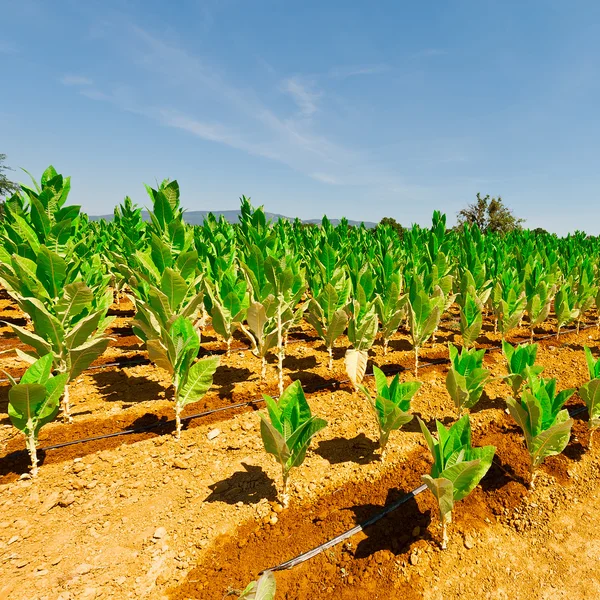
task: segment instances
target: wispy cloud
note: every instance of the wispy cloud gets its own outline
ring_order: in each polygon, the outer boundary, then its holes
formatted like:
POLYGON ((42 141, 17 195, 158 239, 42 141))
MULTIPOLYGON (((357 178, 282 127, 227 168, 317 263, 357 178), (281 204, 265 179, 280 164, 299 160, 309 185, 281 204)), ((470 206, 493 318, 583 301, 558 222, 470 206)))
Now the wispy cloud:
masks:
POLYGON ((339 185, 342 183, 335 177, 328 174, 324 173, 315 172, 310 174, 310 177, 318 181, 331 185, 339 185))
POLYGON ((444 56, 448 54, 446 50, 438 48, 427 48, 416 52, 412 54, 413 58, 423 58, 439 56, 444 56))
POLYGON ((383 74, 390 71, 392 67, 390 65, 382 64, 375 65, 360 65, 340 66, 329 69, 328 76, 335 79, 344 79, 357 76, 363 76, 383 74))
POLYGON ((302 116, 309 117, 318 111, 317 103, 321 94, 312 90, 310 85, 305 84, 297 77, 292 77, 282 81, 280 88, 286 94, 290 95, 299 108, 302 116))
POLYGON ((92 86, 94 82, 89 78, 81 76, 69 75, 65 75, 60 78, 60 82, 64 85, 68 86, 81 87, 92 86))
MULTIPOLYGON (((400 188, 406 183, 393 166, 356 142, 340 142, 323 127, 332 111, 332 97, 328 95, 326 84, 328 79, 377 74, 389 69, 387 65, 357 65, 334 69, 317 76, 296 74, 280 80, 269 88, 254 88, 251 84, 233 83, 222 68, 218 68, 204 57, 191 53, 173 36, 156 36, 138 26, 121 22, 102 33, 108 44, 122 55, 120 77, 129 83, 108 89, 100 89, 86 77, 64 76, 63 83, 77 88, 79 93, 91 99, 110 103, 118 108, 150 119, 162 126, 174 128, 210 142, 222 144, 248 154, 280 162, 316 181, 330 185, 396 187, 400 188), (282 92, 294 102, 293 109, 281 102, 282 92)), ((352 130, 345 132, 348 140, 352 140, 352 130)))
POLYGON ((7 40, 0 40, 0 54, 6 54, 11 55, 16 54, 20 51, 17 46, 14 42, 7 40))

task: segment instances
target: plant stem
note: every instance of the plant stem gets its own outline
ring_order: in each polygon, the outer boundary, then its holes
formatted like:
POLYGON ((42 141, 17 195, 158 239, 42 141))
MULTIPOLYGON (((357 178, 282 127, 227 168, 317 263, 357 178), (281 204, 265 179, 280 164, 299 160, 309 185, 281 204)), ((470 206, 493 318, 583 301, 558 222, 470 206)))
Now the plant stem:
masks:
POLYGON ((388 352, 388 339, 386 338, 384 338, 383 343, 383 348, 384 356, 387 356, 388 352))
POLYGON ((559 323, 557 330, 556 339, 558 340, 559 338, 561 326, 559 323))
POLYGON ((31 462, 31 476, 36 477, 38 473, 37 445, 34 433, 30 433, 26 439, 26 445, 30 456, 31 462))
POLYGON ((183 410, 183 406, 179 402, 178 390, 179 388, 179 377, 176 373, 173 379, 173 386, 175 390, 174 396, 175 410, 175 417, 176 425, 175 438, 180 441, 181 433, 181 414, 183 410))
POLYGON ((266 379, 267 361, 265 356, 264 356, 262 357, 261 358, 261 379, 264 380, 266 379))
POLYGON ((67 384, 64 389, 62 402, 63 414, 63 423, 72 423, 73 421, 70 410, 70 401, 69 384, 67 384))
POLYGON ((182 408, 176 401, 175 406, 175 415, 176 425, 175 438, 180 441, 181 435, 181 418, 182 408))
POLYGON ((228 358, 231 354, 231 343, 232 339, 230 336, 227 340, 227 347, 226 356, 228 356, 228 358))
POLYGON ((327 348, 329 357, 328 362, 328 369, 331 370, 332 370, 333 364, 333 351, 332 347, 329 347, 327 348))
POLYGON ((284 390, 283 373, 283 367, 284 351, 282 330, 281 307, 283 300, 281 296, 278 298, 277 319, 277 337, 278 359, 278 381, 279 395, 281 396, 284 390))
POLYGON ((418 375, 419 358, 418 354, 419 350, 419 346, 418 345, 414 347, 415 361, 415 369, 414 373, 416 378, 418 375))
POLYGON ((281 494, 282 505, 285 509, 289 507, 289 500, 290 500, 287 486, 288 482, 288 474, 285 470, 285 467, 282 467, 283 483, 282 496, 281 494))
POLYGON ((441 516, 442 530, 442 536, 441 549, 446 550, 448 545, 449 539, 447 528, 448 524, 450 524, 452 520, 451 513, 447 513, 446 515, 441 516))
POLYGON ((536 472, 535 468, 532 463, 530 470, 531 477, 530 478, 529 489, 532 490, 535 488, 535 481, 537 474, 537 470, 536 472))

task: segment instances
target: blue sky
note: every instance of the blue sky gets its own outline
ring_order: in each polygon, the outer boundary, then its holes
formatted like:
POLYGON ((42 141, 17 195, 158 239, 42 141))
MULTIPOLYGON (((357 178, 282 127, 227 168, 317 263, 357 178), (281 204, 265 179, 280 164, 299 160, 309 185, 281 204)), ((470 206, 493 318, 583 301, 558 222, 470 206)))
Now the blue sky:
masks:
POLYGON ((445 211, 453 224, 457 211, 475 198, 477 192, 501 195, 507 205, 531 227, 540 226, 559 233, 580 229, 600 234, 600 118, 600 2, 571 0, 410 2, 390 1, 179 0, 170 4, 156 0, 84 1, 1 0, 0 58, 5 82, 0 103, 0 149, 13 167, 23 166, 37 175, 50 163, 73 179, 71 199, 92 214, 107 214, 126 195, 145 205, 144 183, 174 177, 181 183, 183 204, 190 210, 233 209, 243 193, 270 211, 305 218, 328 216, 376 221, 390 215, 405 225, 429 222, 433 209, 445 211))

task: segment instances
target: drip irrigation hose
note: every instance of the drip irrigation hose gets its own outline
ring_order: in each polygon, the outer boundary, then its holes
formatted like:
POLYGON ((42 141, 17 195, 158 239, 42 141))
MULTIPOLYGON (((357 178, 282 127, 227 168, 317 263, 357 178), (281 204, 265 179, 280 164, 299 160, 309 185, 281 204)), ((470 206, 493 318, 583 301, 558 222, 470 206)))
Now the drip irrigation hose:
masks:
MULTIPOLYGON (((423 484, 409 492, 394 502, 387 506, 381 511, 362 523, 361 523, 326 542, 310 550, 284 562, 276 566, 261 572, 261 576, 265 571, 280 571, 290 569, 316 556, 326 550, 336 545, 362 531, 380 520, 413 498, 427 489, 427 485, 423 484)), ((572 418, 588 409, 584 406, 578 406, 568 411, 572 418)))
MULTIPOLYGON (((47 451, 64 447, 81 444, 124 435, 128 435, 142 433, 158 428, 171 425, 175 423, 174 418, 166 421, 158 421, 152 424, 128 429, 92 437, 73 440, 45 447, 38 449, 41 451, 47 451)), ((264 398, 258 398, 252 400, 206 411, 181 418, 182 422, 188 422, 195 419, 206 417, 212 414, 243 408, 264 402, 264 398)), ((305 393, 309 394, 342 385, 351 382, 349 379, 331 381, 317 386, 305 393)), ((419 367, 422 369, 441 364, 447 363, 450 359, 442 358, 438 358, 430 361, 424 360, 419 367)), ((388 371, 386 375, 394 375, 403 371, 405 367, 400 367, 396 369, 388 371)), ((535 338, 537 342, 554 336, 556 334, 546 334, 535 338)), ((580 331, 590 328, 595 327, 595 324, 591 324, 580 327, 580 331)), ((501 347, 494 347, 487 350, 490 352, 501 350, 501 347)), ((566 330, 562 333, 571 333, 576 331, 576 327, 571 330, 566 330)), ((374 373, 367 373, 364 377, 372 377, 374 373)), ((95 368, 100 368, 107 365, 102 365, 95 368)))
POLYGON ((413 498, 427 489, 427 485, 423 484, 422 485, 408 493, 386 507, 381 511, 362 523, 328 541, 321 545, 316 547, 309 551, 295 557, 268 570, 269 571, 276 571, 287 570, 300 564, 319 554, 325 550, 336 545, 377 522, 413 498))

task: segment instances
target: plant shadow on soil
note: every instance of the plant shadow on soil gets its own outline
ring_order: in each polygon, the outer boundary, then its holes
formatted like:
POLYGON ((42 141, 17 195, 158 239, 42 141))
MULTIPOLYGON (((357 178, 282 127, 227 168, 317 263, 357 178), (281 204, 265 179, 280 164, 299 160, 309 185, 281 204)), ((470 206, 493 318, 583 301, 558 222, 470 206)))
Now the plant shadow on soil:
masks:
POLYGON ((228 477, 208 486, 211 490, 211 494, 203 500, 206 502, 223 502, 233 505, 240 501, 246 504, 256 504, 262 499, 266 499, 273 502, 277 497, 277 490, 273 481, 268 476, 260 466, 249 465, 242 462, 243 471, 237 471, 228 477))
POLYGON ((361 465, 368 464, 374 461, 379 460, 379 456, 375 453, 379 446, 378 443, 366 437, 364 433, 360 433, 353 438, 349 439, 339 437, 328 440, 320 441, 314 452, 326 460, 331 464, 338 464, 348 462, 352 462, 361 465))
MULTIPOLYGON (((430 510, 421 510, 414 496, 397 509, 374 524, 364 528, 363 533, 366 537, 358 543, 354 553, 354 558, 359 559, 366 558, 378 552, 386 550, 398 555, 406 553, 416 539, 412 534, 417 526, 420 530, 419 538, 430 540, 431 536, 428 529, 432 519, 430 510)), ((381 505, 364 504, 349 508, 354 514, 357 523, 362 523, 383 510, 381 505)), ((408 491, 397 489, 389 489, 385 505, 390 505, 405 495, 408 491)))
POLYGON ((103 395, 103 399, 107 401, 117 401, 123 403, 134 404, 152 398, 159 399, 159 394, 165 394, 165 387, 143 376, 138 376, 130 375, 123 371, 117 370, 111 370, 109 371, 97 371, 91 376, 94 381, 99 392, 103 395))
POLYGON ((258 381, 258 376, 248 368, 242 367, 244 368, 223 365, 218 367, 213 378, 213 383, 216 389, 218 387, 218 394, 220 398, 229 397, 232 393, 236 385, 236 384, 254 381, 258 381))

